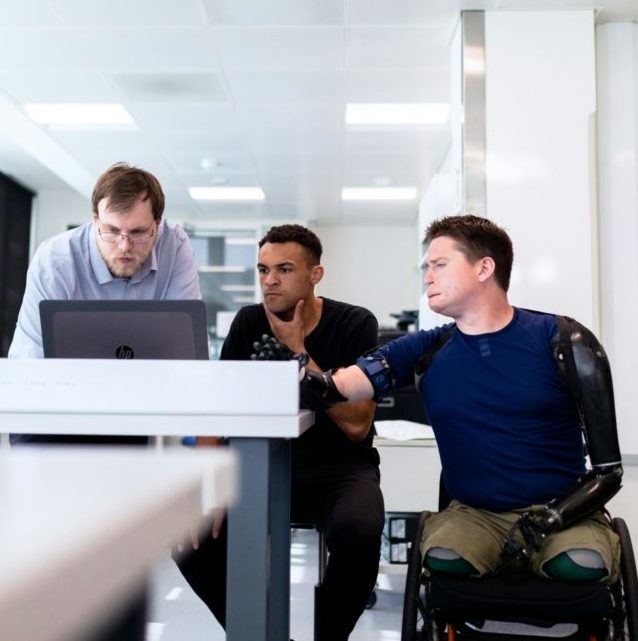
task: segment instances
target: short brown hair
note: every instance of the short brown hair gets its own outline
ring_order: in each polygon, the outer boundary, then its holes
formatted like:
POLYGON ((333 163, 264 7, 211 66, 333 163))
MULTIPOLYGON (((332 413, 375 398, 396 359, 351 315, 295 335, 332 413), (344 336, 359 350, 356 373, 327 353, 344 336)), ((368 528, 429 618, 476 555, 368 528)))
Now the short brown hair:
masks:
POLYGON ((286 224, 272 227, 259 242, 259 249, 266 243, 279 243, 294 242, 302 246, 310 260, 309 265, 318 265, 321 259, 322 251, 321 241, 316 234, 304 226, 296 224, 286 224))
POLYGON ((93 213, 97 214, 99 201, 107 197, 109 208, 118 211, 124 211, 131 208, 138 199, 145 201, 150 198, 153 216, 155 220, 160 220, 164 211, 165 199, 160 183, 153 175, 146 171, 129 165, 122 162, 113 165, 100 175, 95 185, 92 196, 93 213))
POLYGON ((491 257, 495 263, 495 277, 497 282, 506 293, 508 291, 513 261, 513 247, 512 242, 507 232, 488 219, 472 215, 447 216, 434 221, 427 227, 424 242, 428 246, 435 238, 443 236, 449 237, 456 241, 460 250, 470 262, 474 262, 486 256, 491 257))

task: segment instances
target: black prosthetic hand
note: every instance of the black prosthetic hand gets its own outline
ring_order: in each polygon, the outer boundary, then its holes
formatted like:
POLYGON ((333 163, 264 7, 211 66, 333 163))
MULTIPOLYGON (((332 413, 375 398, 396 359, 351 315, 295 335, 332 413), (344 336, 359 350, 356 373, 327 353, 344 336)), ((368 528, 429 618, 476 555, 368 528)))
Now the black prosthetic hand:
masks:
POLYGON ((537 510, 524 513, 508 533, 503 552, 504 556, 521 560, 528 558, 532 552, 537 551, 542 547, 545 538, 551 533, 567 527, 579 520, 601 509, 621 488, 622 466, 606 468, 605 473, 590 471, 578 480, 575 484, 564 496, 554 499, 537 510))
POLYGON ((349 400, 339 392, 333 380, 331 371, 320 372, 304 367, 300 370, 300 391, 301 403, 304 408, 310 409, 315 411, 320 410, 325 410, 339 403, 346 402, 349 400))
POLYGON ((529 559, 532 553, 539 551, 542 547, 545 539, 549 534, 559 529, 561 525, 560 519, 554 511, 546 505, 537 510, 525 512, 513 526, 508 533, 502 553, 505 560, 525 561, 529 559))
POLYGON ((255 351, 251 356, 251 360, 297 360, 299 364, 300 400, 301 407, 315 411, 327 409, 338 403, 348 400, 338 391, 332 379, 332 371, 320 372, 305 367, 311 358, 305 352, 296 354, 285 345, 272 336, 264 334, 261 339, 253 344, 255 351))

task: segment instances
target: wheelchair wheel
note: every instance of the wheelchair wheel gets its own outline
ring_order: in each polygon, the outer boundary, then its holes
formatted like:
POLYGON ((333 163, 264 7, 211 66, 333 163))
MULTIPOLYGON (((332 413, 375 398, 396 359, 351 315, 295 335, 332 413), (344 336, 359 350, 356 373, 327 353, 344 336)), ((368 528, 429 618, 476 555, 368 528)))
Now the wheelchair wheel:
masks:
MULTIPOLYGON (((621 555, 620 562, 620 579, 622 594, 622 604, 624 608, 624 621, 626 629, 626 638, 630 641, 638 641, 638 580, 633 549, 628 529, 624 520, 620 518, 613 518, 612 525, 620 540, 621 555)), ((624 631, 620 630, 622 636, 624 631)))
POLYGON ((420 549, 420 543, 426 519, 431 515, 431 512, 427 511, 421 513, 415 536, 410 553, 410 557, 407 570, 404 599, 401 635, 401 641, 420 641, 422 637, 417 630, 420 612, 419 603, 419 596, 421 588, 421 577, 422 563, 420 549))

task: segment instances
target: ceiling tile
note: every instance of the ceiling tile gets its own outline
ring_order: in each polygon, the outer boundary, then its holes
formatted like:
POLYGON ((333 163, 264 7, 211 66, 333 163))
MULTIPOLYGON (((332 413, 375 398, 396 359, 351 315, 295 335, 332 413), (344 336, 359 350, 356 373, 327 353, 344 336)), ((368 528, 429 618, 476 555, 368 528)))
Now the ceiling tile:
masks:
POLYGON ((165 26, 169 27, 192 26, 204 26, 203 15, 198 0, 134 0, 48 0, 61 17, 65 24, 74 26, 95 27, 150 27, 165 26))
POLYGON ((343 129, 345 108, 343 104, 325 105, 255 105, 251 104, 242 108, 241 117, 249 134, 267 132, 284 137, 288 136, 315 132, 323 135, 340 136, 343 129))
POLYGON ((168 150, 164 152, 169 162, 176 172, 185 176, 190 174, 206 176, 210 181, 214 177, 231 177, 235 175, 253 174, 255 164, 251 156, 247 153, 229 153, 220 150, 219 146, 202 147, 200 151, 180 151, 168 150))
POLYGON ((243 173, 237 172, 232 173, 228 172, 222 172, 212 173, 201 170, 190 172, 180 172, 179 177, 183 184, 189 186, 213 186, 217 187, 236 186, 240 187, 255 186, 261 186, 261 184, 253 171, 243 173))
POLYGON ((3 0, 0 3, 0 24, 3 28, 12 27, 42 27, 61 26, 61 21, 59 15, 54 11, 47 0, 3 0))
POLYGON ((67 29, 57 28, 53 29, 21 28, 0 28, 0 71, 4 70, 8 71, 29 70, 39 71, 54 69, 82 69, 88 66, 88 62, 84 56, 80 55, 82 50, 77 33, 67 29))
POLYGON ((274 153, 302 154, 307 149, 312 149, 319 154, 334 154, 335 160, 341 157, 342 145, 342 132, 330 132, 328 136, 324 131, 318 129, 302 131, 278 130, 252 130, 248 134, 251 147, 257 154, 274 153))
POLYGON ((330 202, 334 205, 340 197, 341 185, 341 176, 325 172, 325 174, 302 174, 295 176, 280 175, 270 174, 262 178, 261 184, 269 201, 293 199, 299 201, 303 200, 322 201, 330 202))
POLYGON ((98 130, 72 129, 50 129, 51 136, 61 144, 70 153, 79 157, 92 154, 96 150, 110 154, 123 154, 118 160, 126 160, 125 156, 139 149, 150 148, 148 142, 140 132, 135 130, 122 131, 107 129, 98 130))
POLYGON ((212 153, 217 155, 221 153, 241 156, 250 154, 248 142, 243 133, 237 132, 231 132, 163 130, 155 130, 152 135, 154 144, 165 153, 170 154, 175 152, 212 153))
POLYGON ((56 70, 46 72, 42 71, 0 72, 0 86, 18 102, 22 104, 29 102, 119 102, 119 96, 107 79, 99 72, 84 70, 56 70))
POLYGON ((143 130, 153 134, 160 131, 165 133, 169 131, 178 132, 216 132, 239 133, 242 128, 241 123, 235 114, 233 105, 220 103, 166 103, 162 104, 144 103, 131 103, 126 105, 137 123, 143 130))
POLYGON ((389 2, 385 0, 348 0, 348 14, 347 19, 349 24, 421 25, 446 24, 459 12, 457 0, 393 0, 389 2))
POLYGON ((188 72, 217 71, 219 67, 210 33, 204 28, 161 28, 147 29, 136 27, 123 29, 83 29, 73 33, 87 65, 100 68, 105 71, 128 73, 135 71, 152 72, 183 71, 188 72))
POLYGON ((286 175, 292 177, 303 175, 312 176, 319 174, 341 177, 341 162, 335 162, 334 154, 317 154, 314 149, 309 149, 299 154, 272 153, 256 154, 256 163, 259 169, 259 175, 266 177, 272 175, 286 175))
POLYGON ((308 103, 331 103, 344 101, 344 71, 307 71, 275 72, 232 72, 228 74, 228 80, 233 97, 240 103, 280 103, 285 104, 308 103))
POLYGON ((400 155, 388 153, 386 149, 381 149, 375 154, 349 154, 345 156, 343 171, 343 184, 351 186, 418 186, 424 178, 422 174, 423 170, 419 163, 415 163, 414 155, 400 155))
POLYGON ((450 74, 447 59, 437 64, 420 67, 409 67, 397 69, 359 69, 349 71, 347 77, 346 102, 390 102, 394 103, 409 102, 448 102, 450 93, 450 74))
POLYGON ((357 27, 349 28, 347 33, 346 54, 346 64, 348 68, 424 67, 433 60, 447 60, 448 45, 447 40, 437 41, 438 34, 434 29, 427 27, 397 26, 375 27, 357 27))
POLYGON ((246 28, 220 28, 214 30, 215 38, 220 50, 220 55, 225 68, 231 71, 246 70, 298 70, 333 69, 341 68, 343 61, 344 29, 340 27, 277 27, 260 29, 248 27, 246 28))
POLYGON ((239 2, 235 0, 203 0, 204 7, 212 24, 244 26, 256 25, 267 26, 316 25, 342 25, 345 18, 345 0, 267 0, 243 0, 239 2))
POLYGON ((447 140, 447 128, 430 126, 419 129, 414 128, 408 129, 380 131, 347 131, 345 147, 347 154, 361 154, 359 155, 386 153, 408 156, 420 156, 432 146, 433 134, 436 140, 447 140))

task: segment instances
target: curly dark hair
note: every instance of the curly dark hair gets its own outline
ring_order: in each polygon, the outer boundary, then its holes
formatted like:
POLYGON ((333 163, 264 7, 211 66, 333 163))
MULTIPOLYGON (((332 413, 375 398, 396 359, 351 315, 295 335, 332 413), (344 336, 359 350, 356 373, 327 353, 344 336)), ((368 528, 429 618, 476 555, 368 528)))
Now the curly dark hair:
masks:
POLYGON ((513 261, 513 247, 512 242, 507 232, 488 219, 472 215, 461 215, 444 217, 434 221, 427 227, 424 239, 424 244, 428 245, 437 237, 445 236, 453 239, 457 242, 459 250, 466 256, 468 260, 474 262, 486 256, 491 257, 495 263, 495 277, 497 282, 506 293, 508 291, 513 261))
POLYGON ((259 242, 259 249, 266 243, 279 243, 294 242, 302 246, 305 250, 309 260, 309 265, 316 265, 320 263, 322 252, 322 247, 321 242, 317 235, 309 229, 301 225, 295 224, 286 224, 272 227, 259 242))
POLYGON ((155 220, 160 220, 164 211, 165 199, 161 186, 157 178, 148 172, 123 162, 119 162, 111 166, 99 176, 95 185, 92 196, 92 202, 93 212, 97 214, 99 201, 108 197, 108 207, 115 211, 125 211, 132 207, 139 199, 145 201, 150 198, 153 216, 155 220))

